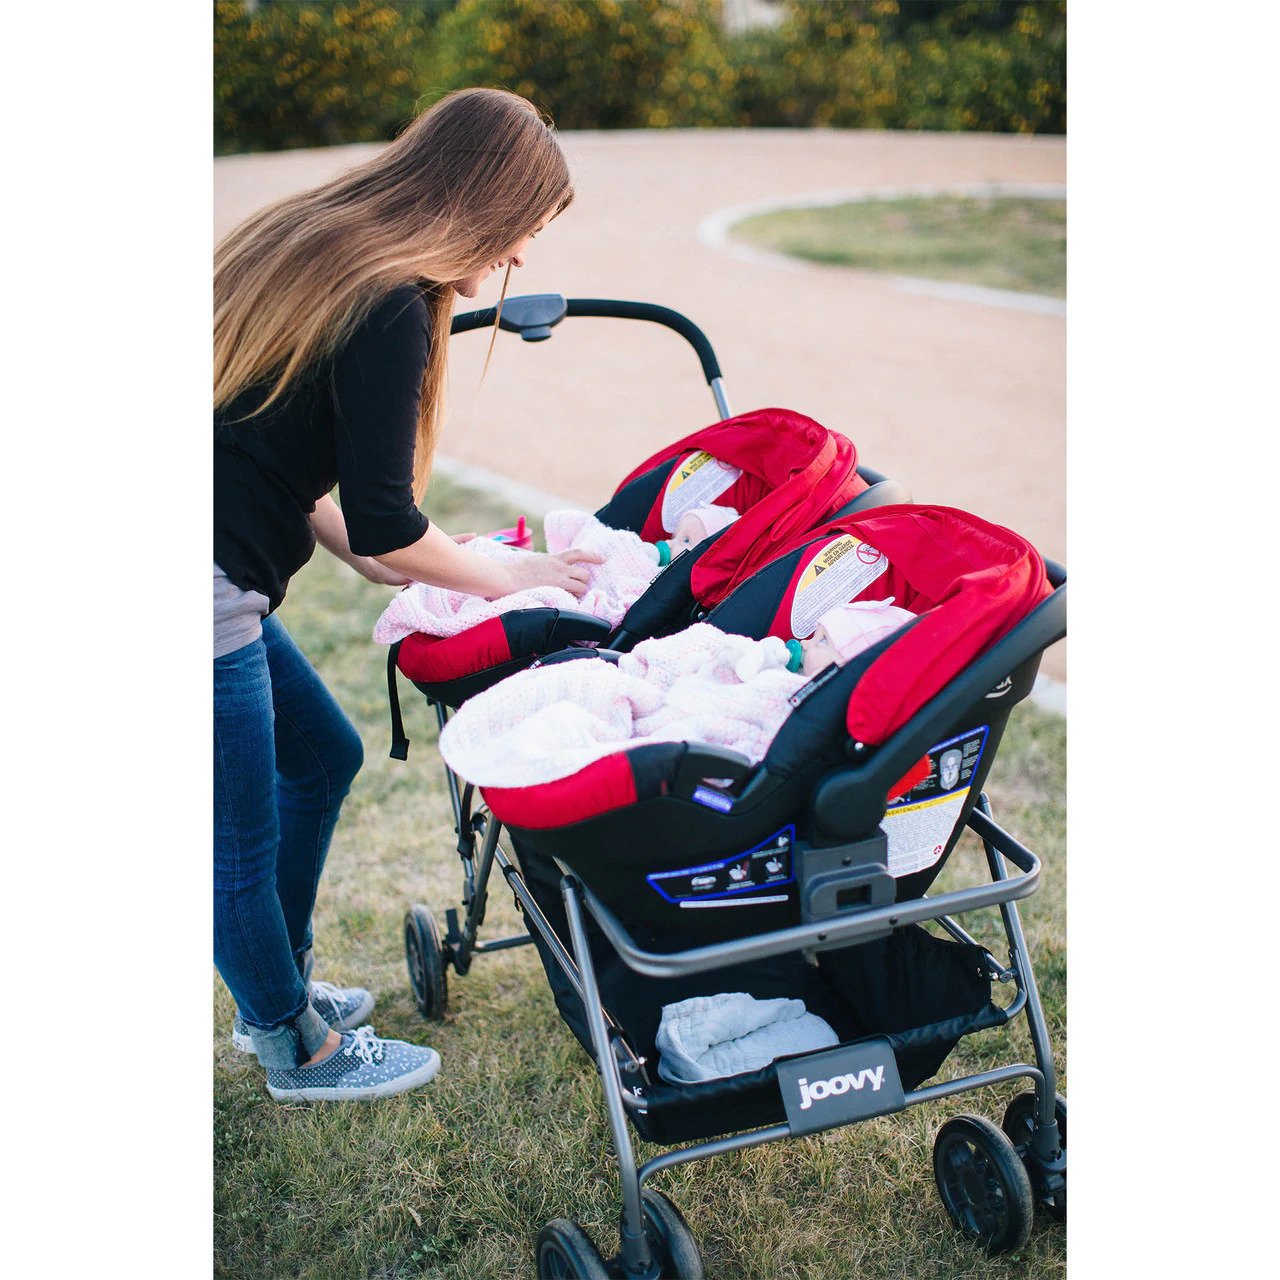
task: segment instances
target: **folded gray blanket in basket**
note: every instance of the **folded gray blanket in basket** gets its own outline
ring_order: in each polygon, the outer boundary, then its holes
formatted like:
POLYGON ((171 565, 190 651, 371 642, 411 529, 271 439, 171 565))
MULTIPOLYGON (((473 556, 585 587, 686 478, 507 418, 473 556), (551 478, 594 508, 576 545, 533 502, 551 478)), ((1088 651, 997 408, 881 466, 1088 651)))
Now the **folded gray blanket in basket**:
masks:
POLYGON ((825 1020, 807 1012, 803 1001, 783 998, 760 1000, 742 992, 692 998, 664 1007, 655 1042, 660 1053, 658 1075, 672 1084, 695 1083, 755 1071, 784 1056, 834 1046, 839 1039, 825 1020))

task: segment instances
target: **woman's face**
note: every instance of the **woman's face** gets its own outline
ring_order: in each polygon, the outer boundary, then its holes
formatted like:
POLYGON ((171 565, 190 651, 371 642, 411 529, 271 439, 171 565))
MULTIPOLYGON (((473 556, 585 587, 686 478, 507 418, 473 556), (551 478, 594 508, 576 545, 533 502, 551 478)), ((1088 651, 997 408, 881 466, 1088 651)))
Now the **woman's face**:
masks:
POLYGON ((525 237, 500 257, 498 261, 462 280, 453 282, 452 286, 457 293, 468 298, 476 297, 481 287, 492 272, 510 265, 517 268, 524 266, 524 258, 534 238, 550 222, 550 216, 543 220, 535 231, 525 237))

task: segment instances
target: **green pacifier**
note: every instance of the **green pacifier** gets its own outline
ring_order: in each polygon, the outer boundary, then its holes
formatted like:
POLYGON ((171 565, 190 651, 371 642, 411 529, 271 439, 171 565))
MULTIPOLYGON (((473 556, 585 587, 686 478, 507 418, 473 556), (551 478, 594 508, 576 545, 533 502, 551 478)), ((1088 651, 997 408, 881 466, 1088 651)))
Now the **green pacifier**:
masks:
POLYGON ((659 541, 655 545, 658 552, 658 561, 659 567, 665 567, 671 562, 671 553, 670 544, 667 540, 659 541))
POLYGON ((801 641, 792 639, 785 642, 790 656, 786 668, 788 672, 799 673, 802 669, 804 652, 801 641))

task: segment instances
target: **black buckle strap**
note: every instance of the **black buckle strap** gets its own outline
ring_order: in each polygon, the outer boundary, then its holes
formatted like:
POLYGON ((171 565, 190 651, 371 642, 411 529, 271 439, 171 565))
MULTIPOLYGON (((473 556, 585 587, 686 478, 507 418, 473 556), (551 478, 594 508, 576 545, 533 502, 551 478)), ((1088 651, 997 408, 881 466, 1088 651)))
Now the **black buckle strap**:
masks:
POLYGON ((388 696, 391 725, 391 737, 390 758, 402 761, 407 760, 409 740, 405 735, 398 692, 397 673, 397 658, 400 645, 398 641, 389 648, 387 662, 387 678, 388 696))

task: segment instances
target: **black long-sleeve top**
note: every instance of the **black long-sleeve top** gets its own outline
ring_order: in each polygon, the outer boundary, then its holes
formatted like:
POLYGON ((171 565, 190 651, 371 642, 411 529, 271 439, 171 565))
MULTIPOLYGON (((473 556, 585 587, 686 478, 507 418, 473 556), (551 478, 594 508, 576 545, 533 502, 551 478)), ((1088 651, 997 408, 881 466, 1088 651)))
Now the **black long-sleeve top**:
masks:
POLYGON ((214 559, 235 586, 265 594, 273 610, 282 602, 289 579, 311 556, 316 542, 308 519, 318 499, 338 485, 351 548, 356 554, 379 555, 413 544, 426 532, 428 521, 415 504, 411 487, 421 383, 430 345, 429 314, 420 288, 405 285, 388 294, 337 353, 303 377, 285 398, 264 412, 257 412, 268 391, 263 386, 250 388, 214 415, 214 559))

